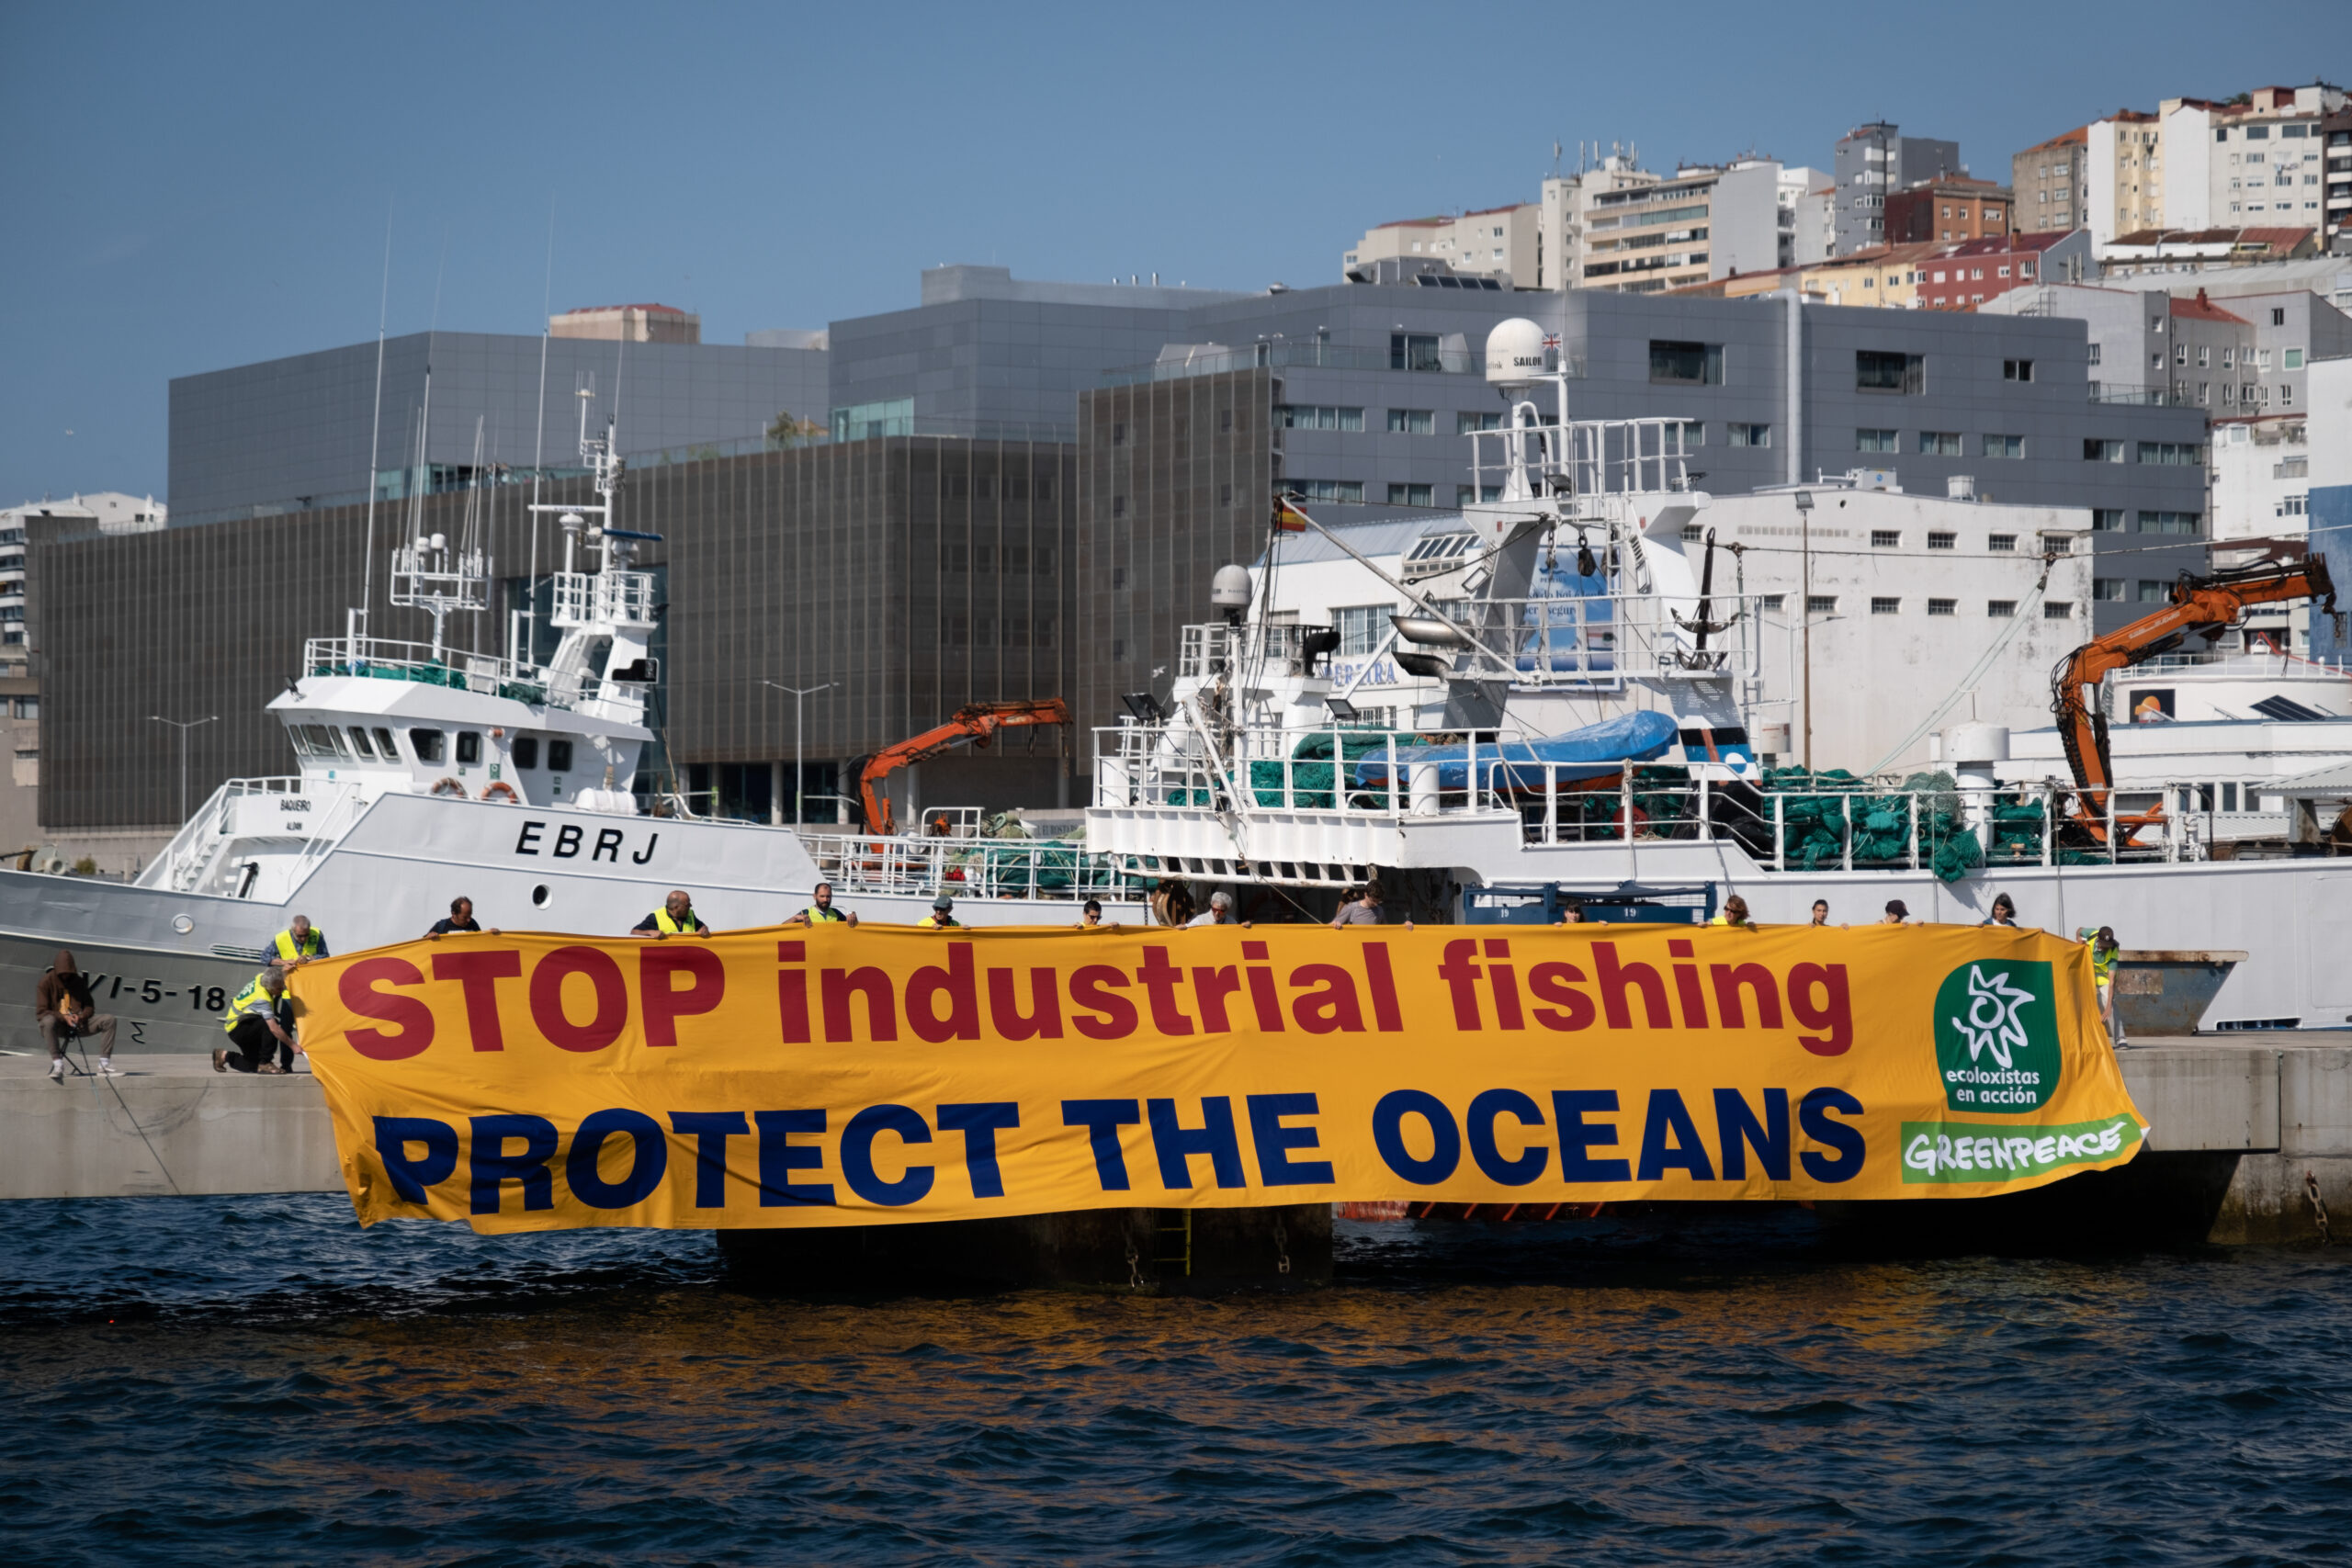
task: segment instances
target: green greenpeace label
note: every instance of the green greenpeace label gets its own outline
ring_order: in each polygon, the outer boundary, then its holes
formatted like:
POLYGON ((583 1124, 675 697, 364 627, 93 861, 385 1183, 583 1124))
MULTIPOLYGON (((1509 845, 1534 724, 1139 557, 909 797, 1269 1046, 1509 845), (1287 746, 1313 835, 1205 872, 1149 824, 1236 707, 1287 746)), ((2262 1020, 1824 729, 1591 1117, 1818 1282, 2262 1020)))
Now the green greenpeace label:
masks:
POLYGON ((1951 971, 1937 993, 1933 1023, 1940 1072, 1950 1109, 1974 1113, 2020 1114, 2047 1105, 2058 1088, 2062 1059, 2053 998, 2055 989, 2052 964, 2045 961, 1977 961, 1951 971))
POLYGON ((2019 1128, 2013 1124, 1905 1122, 1902 1125, 1902 1181, 1905 1184, 1974 1184, 2014 1181, 2043 1175, 2067 1167, 2104 1163, 2139 1144, 2144 1131, 2132 1116, 2122 1115, 2090 1122, 2019 1128))

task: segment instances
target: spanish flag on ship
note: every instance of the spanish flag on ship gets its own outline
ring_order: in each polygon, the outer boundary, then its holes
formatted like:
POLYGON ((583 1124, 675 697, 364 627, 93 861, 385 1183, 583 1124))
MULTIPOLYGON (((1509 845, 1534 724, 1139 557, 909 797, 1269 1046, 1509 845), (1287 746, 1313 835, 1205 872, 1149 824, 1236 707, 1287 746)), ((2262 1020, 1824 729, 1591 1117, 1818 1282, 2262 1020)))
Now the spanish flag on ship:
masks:
POLYGON ((1277 533, 1303 533, 1307 529, 1308 520, 1306 515, 1295 503, 1288 494, 1278 496, 1272 521, 1272 530, 1277 533))

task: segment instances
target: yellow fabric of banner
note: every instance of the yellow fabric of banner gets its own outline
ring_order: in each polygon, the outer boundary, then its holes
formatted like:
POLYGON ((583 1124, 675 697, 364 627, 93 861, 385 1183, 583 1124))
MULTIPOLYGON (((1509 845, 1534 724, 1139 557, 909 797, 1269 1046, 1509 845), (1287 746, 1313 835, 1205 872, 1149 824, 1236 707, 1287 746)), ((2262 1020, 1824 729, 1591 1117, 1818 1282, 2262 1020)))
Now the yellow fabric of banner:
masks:
POLYGON ((2132 1158, 2144 1134, 2098 1020, 2087 948, 2041 932, 1987 928, 1389 927, 917 931, 866 923, 640 941, 514 933, 420 942, 311 964, 293 974, 302 1041, 330 1103, 342 1167, 361 1221, 424 1214, 501 1231, 611 1224, 671 1227, 835 1226, 1121 1207, 1227 1206, 1381 1199, 1522 1204, 1639 1200, 1951 1198, 2015 1191, 2132 1158))

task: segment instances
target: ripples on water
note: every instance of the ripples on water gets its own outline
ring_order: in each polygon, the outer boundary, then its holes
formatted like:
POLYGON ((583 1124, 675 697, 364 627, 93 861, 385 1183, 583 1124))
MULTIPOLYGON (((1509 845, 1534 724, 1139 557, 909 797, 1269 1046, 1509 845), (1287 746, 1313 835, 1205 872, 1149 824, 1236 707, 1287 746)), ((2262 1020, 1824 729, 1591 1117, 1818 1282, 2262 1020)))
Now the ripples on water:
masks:
POLYGON ((480 1239, 457 1227, 389 1224, 360 1234, 341 1198, 11 1204, 0 1211, 1 1393, 0 1543, 14 1562, 2245 1562, 2343 1561, 2352 1536, 2352 1306, 2333 1255, 2266 1251, 2049 1261, 1840 1258, 1788 1224, 1747 1230, 1342 1225, 1340 1285, 1307 1296, 1159 1301, 1050 1293, 806 1302, 752 1294, 728 1282, 707 1236, 611 1232, 480 1239))

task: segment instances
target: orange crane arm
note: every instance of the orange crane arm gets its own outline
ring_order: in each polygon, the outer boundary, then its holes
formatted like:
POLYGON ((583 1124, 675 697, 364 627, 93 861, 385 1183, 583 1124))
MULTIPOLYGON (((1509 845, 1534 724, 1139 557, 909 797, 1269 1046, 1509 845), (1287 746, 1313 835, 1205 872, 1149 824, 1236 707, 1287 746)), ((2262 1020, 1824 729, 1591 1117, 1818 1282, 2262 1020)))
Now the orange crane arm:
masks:
POLYGON ((896 831, 891 806, 876 786, 890 773, 963 743, 985 749, 999 729, 1044 725, 1068 726, 1072 722, 1067 705, 1060 698, 977 704, 959 708, 945 723, 859 760, 854 765, 866 832, 888 836, 896 831))
POLYGON ((2097 699, 2097 689, 2109 672, 2134 665, 2175 647, 2186 634, 2199 627, 2229 626, 2254 605, 2305 599, 2322 599, 2325 613, 2335 613, 2335 590, 2324 558, 2306 556, 2301 541, 2247 541, 2232 548, 2267 542, 2271 558, 2196 579, 2184 574, 2174 586, 2168 606, 2077 649, 2052 671, 2052 706, 2077 789, 2075 818, 2097 841, 2105 842, 2107 798, 2113 779, 2108 723, 2097 699))

